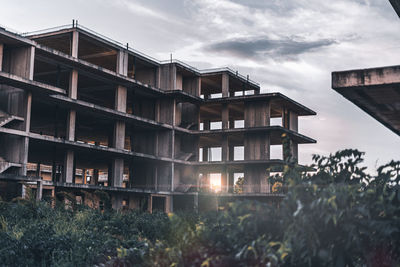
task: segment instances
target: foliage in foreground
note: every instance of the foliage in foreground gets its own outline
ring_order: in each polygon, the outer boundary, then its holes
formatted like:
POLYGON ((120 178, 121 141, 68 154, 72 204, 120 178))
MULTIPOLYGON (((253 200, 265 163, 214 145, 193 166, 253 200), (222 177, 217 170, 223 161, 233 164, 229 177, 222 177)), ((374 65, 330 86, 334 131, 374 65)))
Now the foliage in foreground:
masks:
POLYGON ((231 203, 223 210, 206 214, 163 214, 100 212, 84 208, 73 211, 57 207, 53 209, 42 203, 0 203, 0 262, 5 265, 61 265, 68 266, 99 265, 128 266, 132 265, 153 266, 378 266, 392 266, 400 264, 400 194, 399 190, 400 172, 400 162, 392 162, 377 169, 377 174, 371 177, 361 166, 363 153, 353 150, 344 150, 328 157, 314 156, 315 172, 306 175, 289 161, 282 176, 276 176, 271 181, 281 184, 280 190, 286 192, 286 196, 279 205, 250 202, 231 203))

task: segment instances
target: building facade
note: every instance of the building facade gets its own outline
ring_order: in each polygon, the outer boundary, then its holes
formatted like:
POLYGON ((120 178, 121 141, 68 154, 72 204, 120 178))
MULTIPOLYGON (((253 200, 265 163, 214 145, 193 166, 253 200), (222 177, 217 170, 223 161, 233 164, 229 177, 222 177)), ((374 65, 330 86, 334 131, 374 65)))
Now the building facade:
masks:
POLYGON ((260 85, 227 68, 207 70, 199 70, 179 61, 161 62, 76 24, 29 34, 17 34, 0 28, 0 192, 3 199, 26 195, 27 187, 32 189, 38 198, 72 196, 77 201, 95 207, 103 205, 102 192, 107 192, 115 209, 125 208, 158 209, 166 211, 197 208, 209 205, 213 190, 218 190, 218 196, 229 199, 239 197, 269 198, 274 196, 267 180, 268 175, 284 164, 282 141, 283 133, 289 138, 288 148, 295 159, 298 154, 298 144, 316 143, 313 139, 298 133, 298 117, 317 113, 279 93, 260 94, 260 85), (237 177, 245 177, 241 194, 234 194, 234 185, 237 177), (281 151, 277 157, 270 155, 274 147, 281 151))

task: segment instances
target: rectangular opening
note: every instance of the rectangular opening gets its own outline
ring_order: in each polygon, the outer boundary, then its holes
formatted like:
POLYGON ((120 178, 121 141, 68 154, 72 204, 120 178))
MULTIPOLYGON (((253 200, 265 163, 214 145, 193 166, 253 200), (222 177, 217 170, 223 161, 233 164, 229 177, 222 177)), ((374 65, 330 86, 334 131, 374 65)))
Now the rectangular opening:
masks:
POLYGON ((208 161, 221 161, 222 159, 222 148, 220 147, 210 147, 209 150, 208 157, 208 161))
POLYGON ((244 128, 244 120, 235 120, 234 123, 234 128, 244 128))
POLYGON ((244 146, 235 146, 234 149, 234 158, 235 162, 237 160, 244 160, 244 146))
POLYGON ((203 148, 199 148, 199 162, 203 162, 203 148))
POLYGON ((214 94, 210 94, 210 98, 213 99, 218 98, 222 98, 222 93, 216 93, 214 94))
POLYGON ((235 173, 237 172, 233 173, 233 192, 238 194, 243 193, 243 187, 244 177, 244 173, 235 173))
POLYGON ((234 91, 234 96, 243 96, 243 91, 236 91, 235 93, 234 91))
POLYGON ((210 130, 218 130, 222 129, 222 121, 219 121, 215 122, 210 122, 210 130))
POLYGON ((270 118, 270 126, 282 126, 282 117, 276 117, 274 118, 270 118))
POLYGON ((165 212, 166 202, 166 198, 164 197, 152 196, 152 212, 158 211, 161 212, 165 212))
POLYGON ((270 148, 270 159, 277 159, 282 160, 283 158, 283 152, 282 145, 271 145, 270 148))

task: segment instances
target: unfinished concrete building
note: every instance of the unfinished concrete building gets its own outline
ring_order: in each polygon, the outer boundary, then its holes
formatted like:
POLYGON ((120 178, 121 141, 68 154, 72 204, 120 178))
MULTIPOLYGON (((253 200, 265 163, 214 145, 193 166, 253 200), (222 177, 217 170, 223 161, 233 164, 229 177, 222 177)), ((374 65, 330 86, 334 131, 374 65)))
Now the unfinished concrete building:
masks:
POLYGON ((289 146, 293 156, 297 158, 299 144, 316 143, 313 139, 298 133, 298 117, 317 113, 279 93, 261 93, 258 84, 230 69, 199 70, 176 60, 165 62, 159 61, 83 27, 74 24, 28 34, 18 34, 0 28, 0 192, 3 199, 26 195, 27 187, 32 189, 38 198, 55 197, 61 192, 74 196, 77 202, 100 208, 103 203, 101 192, 106 192, 111 196, 113 208, 137 208, 151 211, 157 209, 167 211, 204 208, 215 193, 222 198, 246 197, 267 199, 276 196, 267 181, 268 174, 283 165, 282 133, 290 138, 289 146), (237 177, 245 177, 241 194, 234 193, 234 184, 237 177), (276 146, 281 155, 272 156, 270 152, 276 146))

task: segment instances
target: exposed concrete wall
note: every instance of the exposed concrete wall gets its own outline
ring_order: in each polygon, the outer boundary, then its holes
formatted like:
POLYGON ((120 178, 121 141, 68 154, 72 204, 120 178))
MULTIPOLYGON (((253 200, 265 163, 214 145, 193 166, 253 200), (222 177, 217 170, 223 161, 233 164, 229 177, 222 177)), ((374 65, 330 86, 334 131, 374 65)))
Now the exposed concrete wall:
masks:
POLYGON ((135 75, 135 79, 143 83, 148 84, 152 86, 157 86, 157 74, 155 70, 148 68, 150 69, 138 70, 136 71, 135 75))
POLYGON ((183 77, 181 73, 177 73, 176 76, 176 85, 175 89, 182 90, 183 88, 183 77))
POLYGON ((270 157, 270 145, 269 134, 263 133, 264 134, 252 133, 248 133, 245 135, 244 144, 244 159, 247 160, 268 160, 270 157))
POLYGON ((184 92, 186 92, 195 96, 200 96, 201 88, 201 77, 185 77, 187 78, 183 78, 183 83, 182 87, 184 92))
POLYGON ((160 66, 160 88, 164 90, 175 90, 176 88, 176 78, 177 74, 176 69, 176 65, 173 63, 169 64, 168 64, 160 66))
POLYGON ((244 193, 268 193, 269 191, 268 175, 265 167, 255 167, 247 166, 244 171, 244 175, 245 177, 243 189, 244 193))

